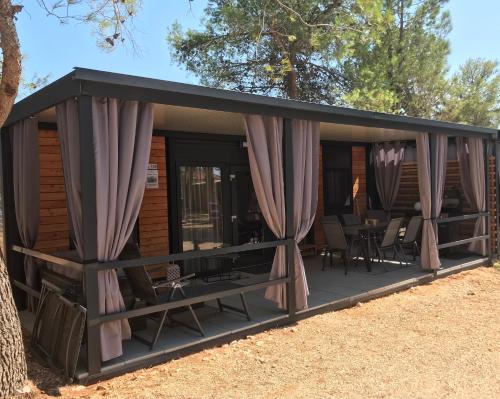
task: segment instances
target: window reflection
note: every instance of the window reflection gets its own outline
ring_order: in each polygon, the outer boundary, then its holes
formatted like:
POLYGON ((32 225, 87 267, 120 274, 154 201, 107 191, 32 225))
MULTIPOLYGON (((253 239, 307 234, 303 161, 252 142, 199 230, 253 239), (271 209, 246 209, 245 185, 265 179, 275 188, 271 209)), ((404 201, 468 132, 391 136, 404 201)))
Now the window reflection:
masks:
POLYGON ((202 249, 210 249, 222 246, 223 242, 222 188, 221 187, 221 169, 217 167, 187 166, 180 166, 180 177, 182 220, 182 247, 183 251, 202 249))

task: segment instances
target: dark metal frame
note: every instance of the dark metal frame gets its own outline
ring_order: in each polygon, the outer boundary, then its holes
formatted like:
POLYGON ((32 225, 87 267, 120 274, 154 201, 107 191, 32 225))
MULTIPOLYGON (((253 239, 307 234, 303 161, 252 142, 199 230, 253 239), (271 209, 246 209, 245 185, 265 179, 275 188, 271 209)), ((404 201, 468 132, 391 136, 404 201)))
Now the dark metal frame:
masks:
POLYGON ((296 309, 295 287, 296 277, 294 264, 295 248, 296 243, 294 237, 295 234, 293 225, 294 191, 293 164, 294 166, 293 153, 293 125, 291 119, 283 119, 283 157, 285 200, 285 226, 286 248, 287 277, 289 280, 287 287, 287 304, 288 314, 290 321, 295 321, 296 309))
MULTIPOLYGON (((189 157, 182 153, 179 153, 179 147, 188 141, 194 145, 213 144, 224 144, 235 149, 237 145, 244 141, 241 136, 237 136, 228 140, 221 135, 213 139, 212 136, 204 133, 189 133, 187 138, 178 132, 160 131, 156 130, 155 134, 165 137, 168 141, 166 145, 168 168, 169 172, 168 187, 169 227, 169 232, 179 232, 181 223, 180 184, 178 170, 179 166, 208 166, 219 167, 222 173, 221 177, 224 181, 228 181, 231 167, 237 165, 245 165, 244 160, 237 164, 236 159, 227 159, 228 152, 218 148, 214 148, 201 158, 195 156, 189 157)), ((232 225, 230 221, 230 215, 226 213, 223 217, 224 242, 229 242, 232 235, 232 225)), ((169 243, 171 248, 177 251, 181 251, 182 241, 181 233, 169 234, 169 243)), ((222 189, 223 205, 230 209, 231 195, 231 189, 227 184, 223 184, 222 189)))
MULTIPOLYGON (((97 238, 96 193, 92 114, 92 96, 79 96, 78 101, 78 108, 80 147, 80 175, 82 199, 82 254, 84 263, 95 262, 97 258, 97 238)), ((94 326, 89 321, 99 316, 98 289, 98 278, 97 271, 84 266, 84 283, 87 313, 87 353, 88 369, 90 374, 99 373, 101 368, 101 352, 100 325, 94 326)))
POLYGON ((73 96, 106 96, 164 104, 241 113, 251 113, 278 116, 286 118, 315 120, 325 122, 392 129, 466 136, 487 135, 497 135, 497 130, 489 128, 476 127, 460 124, 366 111, 271 97, 211 88, 147 78, 100 71, 76 67, 75 70, 16 104, 5 124, 8 125, 37 113, 73 96))
MULTIPOLYGON (((420 132, 439 133, 468 136, 497 137, 497 130, 444 122, 413 118, 254 95, 111 73, 78 68, 72 72, 16 104, 4 126, 31 116, 71 97, 77 97, 79 118, 83 237, 83 262, 79 264, 23 248, 18 243, 12 195, 12 167, 9 135, 6 128, 2 128, 2 163, 6 233, 7 263, 12 265, 18 255, 27 254, 59 264, 83 270, 87 313, 87 354, 89 378, 98 378, 102 374, 100 327, 105 322, 149 314, 216 298, 218 293, 113 314, 99 315, 98 300, 98 271, 142 265, 148 265, 283 246, 286 247, 287 277, 235 289, 234 294, 261 289, 276 284, 287 284, 287 314, 281 323, 290 323, 297 319, 295 296, 295 270, 292 266, 295 248, 293 225, 293 157, 292 144, 293 132, 291 118, 343 124, 420 132), (251 113, 283 117, 283 154, 286 214, 286 231, 284 239, 276 241, 152 257, 114 262, 97 262, 95 177, 92 132, 91 96, 106 96, 164 104, 241 113, 251 113)), ((468 240, 490 239, 489 235, 468 240)), ((492 222, 488 214, 488 226, 492 222)), ((489 140, 486 151, 489 155, 489 140)))
POLYGON ((498 197, 500 194, 500 175, 499 177, 500 169, 500 142, 498 136, 493 143, 493 148, 494 148, 493 152, 495 159, 495 178, 494 178, 496 198, 496 243, 496 257, 499 258, 500 256, 500 236, 499 232, 500 222, 500 202, 498 197))

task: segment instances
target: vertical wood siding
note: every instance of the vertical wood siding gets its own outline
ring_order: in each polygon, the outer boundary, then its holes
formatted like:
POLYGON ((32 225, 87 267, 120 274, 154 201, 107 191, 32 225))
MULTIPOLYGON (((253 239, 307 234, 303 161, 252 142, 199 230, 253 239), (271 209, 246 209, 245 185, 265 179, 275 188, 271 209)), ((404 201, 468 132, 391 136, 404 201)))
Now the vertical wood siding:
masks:
POLYGON ((353 202, 353 211, 363 219, 366 217, 367 203, 366 180, 366 148, 362 146, 352 147, 352 164, 353 186, 352 190, 353 202))
MULTIPOLYGON (((40 225, 36 248, 42 252, 52 253, 69 249, 69 229, 67 205, 59 141, 55 130, 40 130, 39 140, 40 160, 40 225)), ((139 216, 139 234, 142 256, 150 256, 168 253, 168 216, 165 138, 154 136, 152 142, 150 162, 158 165, 159 177, 159 189, 146 189, 139 216)))
POLYGON ((39 137, 40 165, 40 223, 38 236, 35 248, 43 252, 52 253, 69 249, 69 232, 68 215, 60 146, 56 130, 39 130, 39 137))
POLYGON ((159 189, 146 189, 139 216, 139 237, 141 252, 143 257, 165 254, 169 253, 168 226, 167 177, 166 160, 166 138, 158 136, 153 136, 150 159, 150 163, 157 164, 159 179, 159 189))

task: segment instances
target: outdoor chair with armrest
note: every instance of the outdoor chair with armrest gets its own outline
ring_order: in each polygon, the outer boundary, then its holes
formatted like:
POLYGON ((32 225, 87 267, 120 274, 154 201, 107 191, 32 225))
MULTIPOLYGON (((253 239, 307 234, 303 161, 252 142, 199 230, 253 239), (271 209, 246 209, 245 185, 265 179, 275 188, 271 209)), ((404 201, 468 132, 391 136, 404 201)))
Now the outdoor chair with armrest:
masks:
POLYGON ((330 266, 333 267, 333 261, 332 257, 333 253, 340 253, 343 260, 345 270, 345 274, 347 274, 348 268, 350 261, 352 249, 352 242, 348 243, 341 224, 335 221, 323 221, 322 223, 327 243, 323 256, 322 265, 322 270, 325 270, 326 257, 330 256, 330 266))
POLYGON ((399 259, 400 266, 403 267, 403 261, 406 265, 406 259, 403 251, 400 244, 399 237, 399 232, 403 219, 404 218, 396 218, 391 220, 381 240, 375 240, 376 248, 377 253, 379 261, 383 263, 386 259, 385 255, 386 251, 392 250, 395 256, 397 256, 399 259))
POLYGON ((413 216, 410 220, 406 228, 405 234, 401 240, 400 238, 400 245, 403 251, 406 248, 410 247, 412 251, 413 260, 416 260, 416 255, 420 255, 420 251, 419 246, 417 241, 419 233, 420 232, 423 219, 422 216, 413 216))
MULTIPOLYGON (((191 286, 190 281, 196 274, 191 274, 180 277, 180 267, 174 264, 155 265, 153 271, 167 277, 160 279, 153 279, 150 273, 144 266, 134 266, 123 269, 130 284, 134 296, 146 302, 149 306, 171 302, 185 298, 194 298, 209 294, 216 293, 215 299, 221 312, 227 309, 245 315, 247 320, 251 320, 243 292, 239 292, 240 299, 242 304, 242 309, 223 303, 222 298, 229 295, 223 291, 239 287, 231 282, 222 281, 207 285, 191 286), (158 273, 161 269, 163 269, 163 273, 158 273)), ((153 341, 149 342, 138 336, 136 338, 148 344, 152 350, 156 344, 166 320, 171 321, 198 332, 204 337, 204 331, 194 310, 192 305, 185 306, 189 311, 194 322, 194 326, 168 316, 168 310, 161 311, 157 329, 153 341)), ((128 243, 119 259, 134 259, 140 255, 137 245, 128 243)), ((204 303, 203 299, 196 303, 204 303)))
MULTIPOLYGON (((179 293, 182 298, 187 298, 184 289, 189 283, 189 279, 194 278, 194 273, 180 278, 180 269, 178 265, 172 264, 163 265, 167 278, 164 280, 153 281, 150 275, 144 266, 140 266, 124 268, 124 271, 130 284, 133 293, 135 297, 144 301, 149 306, 167 303, 175 299, 176 294, 179 293)), ((155 333, 154 338, 151 342, 145 341, 142 337, 136 336, 137 339, 143 341, 150 346, 151 351, 156 344, 165 322, 167 319, 195 331, 199 332, 201 336, 205 335, 198 318, 191 305, 186 305, 187 308, 190 312, 195 325, 193 326, 167 316, 168 310, 161 311, 157 329, 155 333)))
MULTIPOLYGON (((370 240, 371 236, 360 231, 360 235, 357 237, 351 237, 350 244, 353 250, 355 248, 359 251, 363 252, 364 245, 362 241, 370 240)), ((341 217, 343 221, 344 226, 352 226, 361 225, 362 221, 359 215, 353 214, 342 214, 341 217)), ((362 256, 370 256, 365 254, 362 256)))

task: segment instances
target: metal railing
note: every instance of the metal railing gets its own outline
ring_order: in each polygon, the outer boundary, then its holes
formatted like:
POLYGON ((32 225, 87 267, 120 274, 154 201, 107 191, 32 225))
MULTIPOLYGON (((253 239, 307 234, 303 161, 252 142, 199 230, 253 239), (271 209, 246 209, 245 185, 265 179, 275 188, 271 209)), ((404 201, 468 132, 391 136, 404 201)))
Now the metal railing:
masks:
MULTIPOLYGON (((472 214, 467 214, 456 216, 450 217, 436 218, 435 221, 436 224, 445 224, 454 222, 458 222, 477 219, 483 217, 490 219, 490 212, 480 212, 472 214)), ((483 235, 475 237, 453 241, 437 245, 438 250, 453 247, 462 245, 478 241, 490 240, 490 235, 488 230, 488 234, 483 235)))
MULTIPOLYGON (((289 293, 294 291, 292 287, 295 277, 295 271, 288 259, 289 254, 293 254, 295 243, 294 239, 283 239, 268 242, 256 243, 205 250, 200 250, 128 260, 120 260, 109 262, 102 262, 80 263, 16 245, 10 247, 13 251, 34 257, 41 260, 82 272, 84 277, 82 282, 85 292, 87 311, 87 324, 89 331, 99 331, 100 326, 104 323, 119 320, 143 316, 207 301, 214 300, 223 296, 229 296, 262 289, 273 285, 286 284, 289 293), (194 259, 207 258, 219 255, 226 255, 249 251, 276 248, 283 246, 287 249, 287 276, 280 278, 221 291, 216 291, 194 297, 128 310, 100 315, 98 311, 96 299, 98 295, 98 282, 97 275, 99 271, 115 269, 123 269, 131 267, 156 265, 194 259)), ((88 369, 90 375, 98 375, 101 371, 101 362, 100 358, 101 342, 98 338, 89 343, 89 349, 88 369)), ((295 304, 292 296, 288 295, 287 314, 292 320, 295 314, 295 304)), ((12 281, 17 287, 33 295, 33 290, 21 282, 12 281)))

